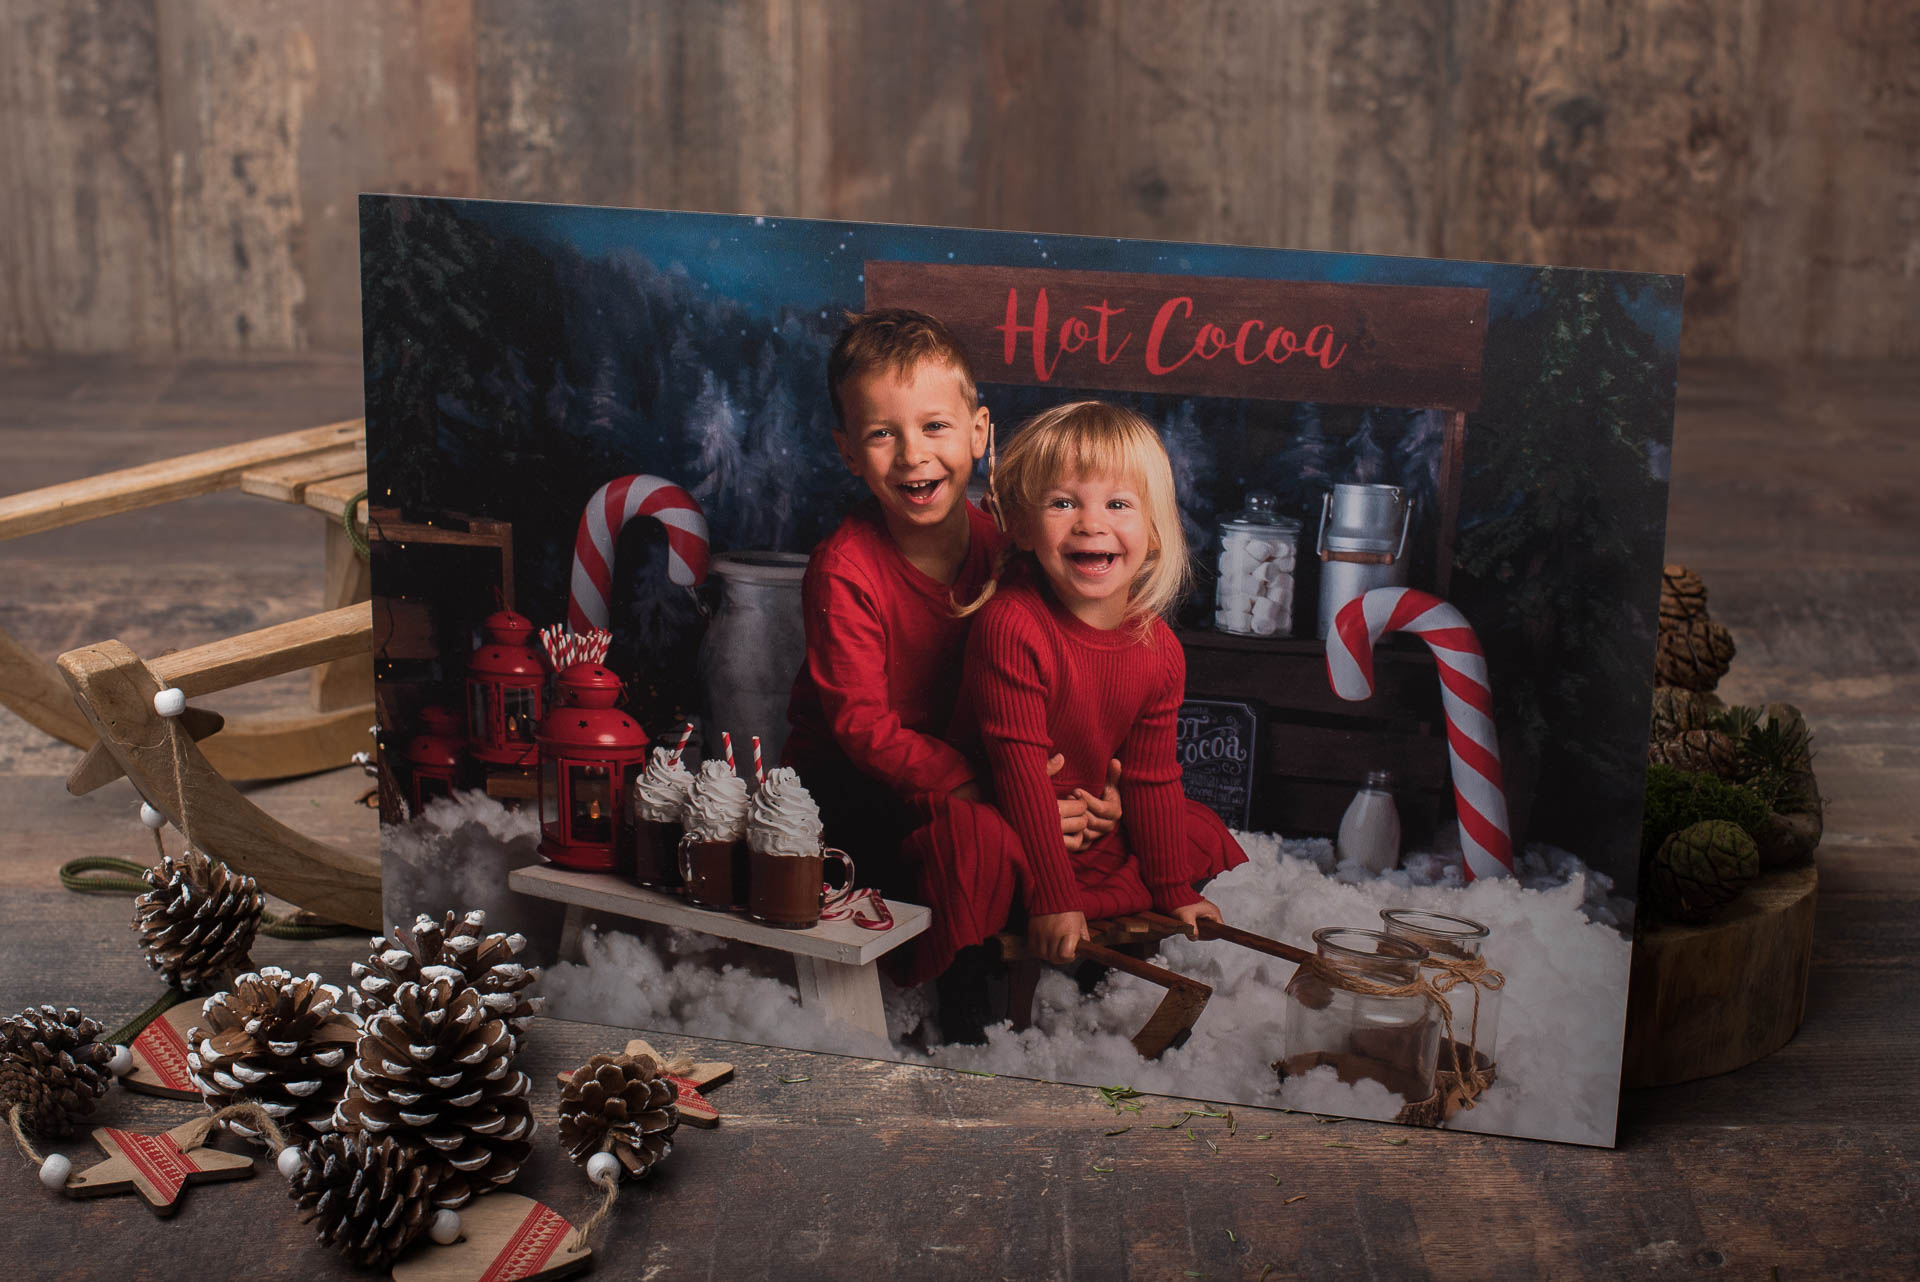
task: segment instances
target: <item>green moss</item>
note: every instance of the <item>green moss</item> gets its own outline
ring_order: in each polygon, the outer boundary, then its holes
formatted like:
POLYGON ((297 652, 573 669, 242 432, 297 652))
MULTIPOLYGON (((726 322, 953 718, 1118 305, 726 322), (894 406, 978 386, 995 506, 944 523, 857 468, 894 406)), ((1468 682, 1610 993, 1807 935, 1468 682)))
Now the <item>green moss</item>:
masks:
POLYGON ((1756 840, 1769 812, 1766 802, 1750 788, 1723 781, 1711 775, 1688 772, 1660 764, 1650 764, 1647 770, 1646 795, 1642 829, 1643 849, 1649 856, 1672 834, 1700 822, 1712 820, 1730 821, 1756 840))

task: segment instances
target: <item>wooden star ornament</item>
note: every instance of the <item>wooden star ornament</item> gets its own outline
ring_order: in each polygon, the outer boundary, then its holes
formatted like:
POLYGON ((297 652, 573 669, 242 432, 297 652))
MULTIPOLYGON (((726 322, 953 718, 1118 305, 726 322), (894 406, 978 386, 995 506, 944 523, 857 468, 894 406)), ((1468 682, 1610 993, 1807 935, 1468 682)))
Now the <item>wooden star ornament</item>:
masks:
POLYGON ((196 1146, 207 1132, 204 1118, 156 1135, 123 1131, 105 1127, 93 1129, 92 1137, 109 1155, 108 1160, 70 1177, 64 1189, 69 1196, 80 1198, 110 1195, 131 1189, 140 1193, 157 1215, 165 1216, 177 1211, 179 1196, 186 1185, 247 1178, 254 1174, 252 1157, 196 1146))
POLYGON ((136 1092, 168 1098, 198 1101, 203 1094, 193 1081, 188 1061, 190 1028, 203 1020, 204 999, 191 999, 165 1011, 142 1029, 130 1044, 133 1067, 121 1080, 125 1087, 136 1092))
POLYGON ((461 1238, 448 1246, 427 1245, 410 1250, 392 1266, 393 1282, 550 1282, 589 1267, 592 1252, 585 1244, 570 1245, 574 1227, 550 1207, 516 1194, 496 1191, 461 1208, 461 1238))
MULTIPOLYGON (((723 1084, 732 1078, 735 1066, 726 1062, 700 1062, 693 1064, 685 1075, 666 1074, 667 1079, 676 1087, 676 1104, 682 1123, 706 1128, 718 1127, 720 1114, 702 1093, 703 1088, 723 1084)), ((663 1064, 670 1062, 643 1039, 635 1039, 626 1044, 625 1053, 631 1056, 648 1055, 663 1064)))

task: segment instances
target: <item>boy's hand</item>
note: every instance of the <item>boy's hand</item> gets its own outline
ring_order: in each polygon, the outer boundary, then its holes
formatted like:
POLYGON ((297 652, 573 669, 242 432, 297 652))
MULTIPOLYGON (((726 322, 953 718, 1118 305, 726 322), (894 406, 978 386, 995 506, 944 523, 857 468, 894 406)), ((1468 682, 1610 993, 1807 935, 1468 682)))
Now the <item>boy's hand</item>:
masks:
POLYGON ((1221 911, 1211 902, 1203 898, 1195 902, 1172 910, 1169 915, 1179 920, 1187 929, 1190 938, 1197 938, 1196 922, 1203 919, 1219 922, 1223 921, 1221 911))
MULTIPOLYGON (((1088 817, 1087 795, 1084 790, 1076 790, 1075 795, 1057 801, 1065 849, 1070 853, 1077 852, 1091 843, 1087 835, 1088 817)), ((1049 758, 1046 764, 1046 774, 1050 779, 1056 776, 1065 765, 1064 755, 1056 753, 1049 758)))
POLYGON ((984 804, 985 796, 977 780, 972 778, 953 788, 950 793, 951 797, 962 800, 984 804))
POLYGON ((1122 770, 1122 763, 1114 758, 1109 764, 1103 795, 1097 798, 1084 789, 1077 789, 1073 797, 1083 802, 1086 816, 1082 847, 1094 844, 1113 831, 1121 817, 1121 804, 1117 786, 1122 770))
POLYGON ((1080 943, 1091 939, 1084 913, 1077 911, 1039 915, 1029 918, 1027 941, 1029 951, 1042 960, 1056 964, 1062 964, 1072 960, 1080 943))

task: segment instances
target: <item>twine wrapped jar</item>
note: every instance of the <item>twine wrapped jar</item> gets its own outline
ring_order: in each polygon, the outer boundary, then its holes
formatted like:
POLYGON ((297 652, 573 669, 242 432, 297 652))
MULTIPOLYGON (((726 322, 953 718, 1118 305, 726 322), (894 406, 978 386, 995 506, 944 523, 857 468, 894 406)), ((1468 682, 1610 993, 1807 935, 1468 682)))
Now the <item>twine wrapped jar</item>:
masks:
POLYGON ((1440 1073, 1477 1078, 1469 1098, 1494 1080, 1498 1026, 1504 977, 1488 968, 1481 951, 1491 931, 1484 924, 1458 916, 1409 908, 1393 908, 1380 911, 1386 935, 1416 943, 1429 953, 1424 965, 1430 981, 1450 1002, 1452 1045, 1441 1045, 1438 1066, 1440 1073))
POLYGON ((1315 957, 1298 968, 1287 988, 1283 1031, 1286 1053, 1276 1068, 1283 1079, 1331 1066, 1342 1082, 1352 1085, 1365 1078, 1376 1081, 1412 1105, 1432 1097, 1442 1022, 1421 968, 1428 954, 1420 944, 1379 931, 1345 927, 1328 927, 1314 931, 1315 957))

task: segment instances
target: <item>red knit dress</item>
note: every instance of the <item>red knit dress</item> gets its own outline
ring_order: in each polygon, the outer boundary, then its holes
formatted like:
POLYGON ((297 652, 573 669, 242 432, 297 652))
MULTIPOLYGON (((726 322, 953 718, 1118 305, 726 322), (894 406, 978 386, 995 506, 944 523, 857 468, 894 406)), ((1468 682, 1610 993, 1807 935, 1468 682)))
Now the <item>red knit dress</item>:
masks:
POLYGON ((959 949, 984 942, 1007 926, 1017 899, 1029 916, 1079 910, 1091 920, 1154 908, 1166 911, 1198 901, 1195 885, 1245 861, 1247 857, 1214 812, 1184 797, 1176 751, 1176 720, 1185 685, 1185 654, 1168 626, 1157 620, 1143 640, 1130 627, 1107 631, 1080 622, 1034 582, 1009 582, 976 617, 968 641, 955 741, 976 743, 991 771, 996 807, 944 798, 930 804, 932 819, 909 838, 903 854, 919 867, 921 901, 933 907, 933 919, 906 968, 905 983, 921 983, 943 971, 959 949), (1099 794, 1110 758, 1121 760, 1122 822, 1095 845, 1070 854, 1065 847, 1056 802, 1080 788, 1099 794), (1067 763, 1052 780, 1045 775, 1046 759, 1057 750, 1067 763))
POLYGON ((828 840, 855 856, 860 880, 896 898, 911 898, 915 882, 897 863, 899 843, 926 816, 910 804, 924 793, 941 796, 975 776, 974 763, 941 738, 951 722, 970 619, 954 617, 953 601, 972 601, 986 582, 1005 537, 981 510, 968 504, 969 549, 953 585, 940 583, 907 560, 887 533, 876 504, 868 503, 850 513, 810 557, 802 588, 807 657, 794 682, 788 712, 791 728, 781 761, 797 769, 821 810, 828 840))

